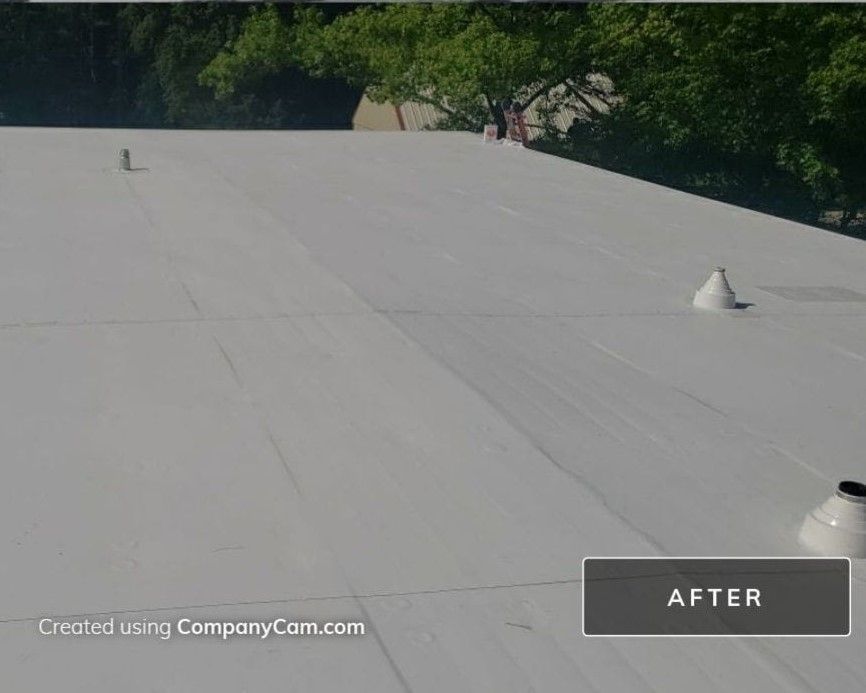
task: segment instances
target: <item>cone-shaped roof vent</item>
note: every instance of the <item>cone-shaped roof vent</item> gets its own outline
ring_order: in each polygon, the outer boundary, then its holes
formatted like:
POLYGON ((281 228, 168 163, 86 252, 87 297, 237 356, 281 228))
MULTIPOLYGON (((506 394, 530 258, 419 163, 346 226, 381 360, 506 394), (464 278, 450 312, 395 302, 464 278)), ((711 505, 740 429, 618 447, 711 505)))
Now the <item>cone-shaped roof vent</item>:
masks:
POLYGON ((712 310, 733 309, 736 305, 736 297, 727 280, 725 273, 725 268, 717 267, 703 286, 696 292, 693 303, 695 307, 712 310))
POLYGON ((854 481, 841 481, 834 495, 807 515, 800 530, 799 541, 806 548, 822 555, 840 555, 855 558, 866 558, 866 484, 854 481))

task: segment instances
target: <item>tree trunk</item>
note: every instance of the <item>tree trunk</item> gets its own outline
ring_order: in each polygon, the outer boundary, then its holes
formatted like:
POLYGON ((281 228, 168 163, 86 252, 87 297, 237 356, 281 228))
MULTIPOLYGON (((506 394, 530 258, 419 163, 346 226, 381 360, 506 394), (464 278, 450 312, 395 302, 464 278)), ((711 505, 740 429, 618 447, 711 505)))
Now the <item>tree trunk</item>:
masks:
POLYGON ((507 128, 507 124, 504 111, 499 100, 493 100, 489 95, 484 94, 490 116, 497 127, 497 138, 502 139, 506 136, 507 128))

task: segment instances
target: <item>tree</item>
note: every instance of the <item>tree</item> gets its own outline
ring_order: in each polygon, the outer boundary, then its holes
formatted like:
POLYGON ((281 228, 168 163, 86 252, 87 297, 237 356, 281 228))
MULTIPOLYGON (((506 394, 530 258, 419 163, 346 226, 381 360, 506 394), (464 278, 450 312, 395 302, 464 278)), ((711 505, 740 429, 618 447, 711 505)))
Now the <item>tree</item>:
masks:
POLYGON ((286 115, 280 94, 256 84, 254 91, 244 91, 220 102, 215 101, 211 90, 199 84, 198 75, 226 44, 236 38, 249 11, 244 5, 202 4, 165 5, 129 4, 122 9, 120 17, 132 48, 143 64, 143 73, 138 83, 136 109, 143 122, 177 127, 206 126, 277 127, 284 124, 286 115))
POLYGON ((843 228, 866 206, 866 33, 866 10, 856 6, 786 5, 649 5, 600 5, 590 8, 593 66, 611 77, 623 102, 604 120, 577 126, 570 141, 574 150, 600 163, 723 198, 813 221, 821 209, 840 208, 843 228))
POLYGON ((201 74, 203 83, 213 86, 219 95, 228 96, 247 80, 294 63, 318 77, 340 77, 365 90, 373 100, 399 103, 410 100, 432 104, 447 116, 443 127, 478 128, 492 118, 502 119, 500 104, 504 99, 514 99, 526 106, 565 82, 580 89, 586 76, 587 53, 582 41, 583 7, 527 6, 472 4, 399 4, 382 6, 362 6, 348 13, 328 15, 319 8, 298 7, 291 18, 273 6, 252 15, 235 43, 216 57, 201 74))
POLYGON ((103 125, 112 123, 120 114, 128 110, 131 97, 127 84, 134 79, 135 69, 131 57, 118 37, 115 20, 116 8, 109 5, 40 5, 0 4, 0 124, 77 125, 103 125))
POLYGON ((0 124, 150 127, 347 127, 360 93, 340 80, 312 78, 296 67, 274 70, 246 83, 229 98, 216 100, 212 90, 198 83, 199 72, 239 33, 252 8, 244 3, 128 4, 94 3, 35 4, 0 4, 0 124))
POLYGON ((257 20, 277 13, 276 7, 260 13, 261 6, 250 7, 243 4, 198 3, 161 6, 130 4, 125 11, 132 44, 146 60, 149 69, 141 85, 141 103, 163 109, 152 115, 172 126, 269 128, 344 127, 349 125, 352 111, 360 94, 342 80, 313 78, 290 63, 268 63, 265 69, 255 69, 251 60, 242 80, 233 89, 221 91, 218 98, 198 75, 213 61, 218 60, 227 43, 239 47, 254 39, 256 32, 250 30, 257 20))

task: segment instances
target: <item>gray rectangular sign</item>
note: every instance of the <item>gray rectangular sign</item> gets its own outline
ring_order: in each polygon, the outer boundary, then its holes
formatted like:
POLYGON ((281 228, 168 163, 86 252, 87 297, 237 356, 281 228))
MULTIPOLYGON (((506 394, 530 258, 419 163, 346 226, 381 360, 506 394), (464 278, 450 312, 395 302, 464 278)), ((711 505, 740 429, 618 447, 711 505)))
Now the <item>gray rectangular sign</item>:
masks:
POLYGON ((851 566, 848 558, 585 558, 583 566, 583 633, 589 636, 756 636, 760 635, 819 636, 845 636, 851 633, 851 566))

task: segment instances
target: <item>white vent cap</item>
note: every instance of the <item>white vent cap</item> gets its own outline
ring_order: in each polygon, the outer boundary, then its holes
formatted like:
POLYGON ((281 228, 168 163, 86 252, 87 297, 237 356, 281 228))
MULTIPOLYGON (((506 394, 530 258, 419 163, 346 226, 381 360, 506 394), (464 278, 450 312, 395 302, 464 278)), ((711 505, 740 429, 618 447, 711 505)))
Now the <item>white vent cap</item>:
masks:
POLYGON ((724 267, 716 267, 707 281, 696 293, 693 302, 694 307, 712 310, 732 309, 736 307, 736 297, 727 280, 724 267))
POLYGON ((125 148, 120 150, 119 157, 119 170, 124 171, 130 171, 131 167, 130 154, 128 149, 125 148))
POLYGON ((866 484, 854 481, 842 481, 838 486, 836 493, 806 516, 800 531, 799 543, 811 551, 822 555, 845 556, 856 558, 866 558, 866 484))

